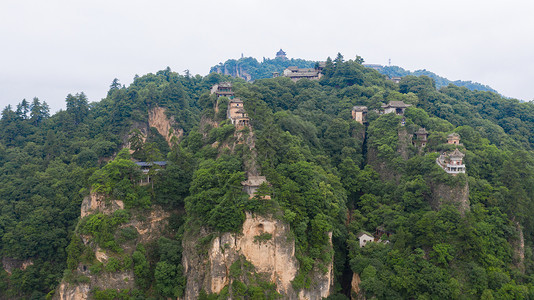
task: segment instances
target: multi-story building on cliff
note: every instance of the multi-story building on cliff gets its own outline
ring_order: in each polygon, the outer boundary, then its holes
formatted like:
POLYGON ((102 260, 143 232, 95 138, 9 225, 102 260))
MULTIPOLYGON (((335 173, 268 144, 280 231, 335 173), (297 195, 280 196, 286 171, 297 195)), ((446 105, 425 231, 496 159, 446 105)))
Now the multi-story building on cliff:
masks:
POLYGON ((367 121, 366 119, 368 110, 366 106, 354 106, 352 110, 352 117, 353 119, 361 124, 367 123, 367 121))
POLYGON ((426 146, 427 142, 428 133, 425 128, 421 127, 415 132, 416 138, 413 142, 414 145, 419 148, 423 148, 426 146))
POLYGON ((211 92, 211 94, 215 94, 218 98, 223 96, 232 99, 234 98, 234 93, 232 90, 232 84, 229 82, 221 82, 223 83, 216 84, 212 87, 211 92))
POLYGON ((456 148, 452 153, 444 153, 439 156, 436 161, 447 173, 455 175, 461 173, 465 173, 465 166, 463 163, 463 158, 465 155, 456 148))
POLYGON ((234 98, 229 101, 228 105, 227 116, 236 127, 236 128, 241 129, 249 125, 249 120, 248 115, 244 109, 243 102, 242 100, 238 98, 234 98))

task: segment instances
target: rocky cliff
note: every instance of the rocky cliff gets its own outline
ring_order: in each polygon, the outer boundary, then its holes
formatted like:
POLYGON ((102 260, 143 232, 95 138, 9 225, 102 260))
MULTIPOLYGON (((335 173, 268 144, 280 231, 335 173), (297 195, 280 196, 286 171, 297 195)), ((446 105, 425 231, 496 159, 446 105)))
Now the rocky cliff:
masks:
MULTIPOLYGON (((101 248, 90 235, 79 235, 84 247, 90 251, 93 258, 92 263, 80 262, 75 270, 69 270, 70 278, 64 278, 56 290, 53 299, 69 300, 90 299, 92 291, 109 289, 118 291, 120 290, 133 289, 135 285, 134 274, 132 268, 114 271, 109 271, 107 267, 108 263, 116 262, 117 257, 130 257, 137 245, 141 243, 145 244, 153 241, 160 237, 168 222, 169 213, 156 206, 152 206, 150 210, 135 212, 129 220, 119 226, 118 230, 125 229, 135 232, 135 238, 120 245, 119 253, 101 248), (100 270, 96 271, 90 266, 101 265, 100 270)), ((110 216, 115 212, 124 208, 123 201, 111 199, 99 194, 92 193, 85 197, 82 203, 80 215, 84 217, 99 213, 110 216)))
POLYGON ((434 210, 439 210, 443 204, 450 204, 458 208, 459 211, 463 214, 470 209, 469 194, 469 188, 467 180, 465 180, 465 183, 459 184, 456 186, 451 186, 444 183, 435 182, 431 182, 430 187, 431 185, 432 195, 430 202, 431 206, 434 210))
POLYGON ((358 273, 353 273, 353 276, 351 282, 351 298, 352 300, 356 300, 365 299, 365 298, 361 292, 360 283, 361 283, 361 279, 358 273))
MULTIPOLYGON (((175 121, 167 116, 165 108, 159 107, 154 107, 148 111, 148 117, 146 122, 141 122, 137 121, 132 124, 129 131, 132 131, 136 129, 140 131, 144 137, 143 142, 144 142, 149 134, 151 127, 154 127, 161 136, 164 137, 170 147, 171 145, 171 140, 175 139, 179 140, 183 135, 183 129, 179 128, 175 121)), ((129 148, 129 135, 125 135, 122 140, 123 142, 123 148, 129 148)))
POLYGON ((183 134, 183 129, 177 129, 176 124, 173 120, 168 118, 165 112, 166 110, 160 107, 155 107, 149 111, 148 117, 148 126, 156 128, 160 135, 164 137, 171 147, 171 140, 174 136, 178 140, 183 134))
POLYGON ((267 281, 275 284, 277 292, 281 294, 284 299, 320 299, 329 295, 333 284, 332 263, 330 263, 326 273, 315 271, 314 283, 308 290, 294 291, 291 282, 297 274, 299 266, 296 258, 294 241, 290 237, 289 225, 271 217, 252 215, 247 213, 241 234, 225 233, 212 239, 205 249, 199 249, 198 245, 204 240, 209 237, 207 232, 203 231, 199 234, 190 233, 184 237, 183 263, 188 280, 185 295, 185 299, 196 299, 202 289, 208 293, 220 293, 226 287, 232 284, 233 279, 231 275, 232 265, 242 258, 253 266, 254 273, 258 274, 267 281))

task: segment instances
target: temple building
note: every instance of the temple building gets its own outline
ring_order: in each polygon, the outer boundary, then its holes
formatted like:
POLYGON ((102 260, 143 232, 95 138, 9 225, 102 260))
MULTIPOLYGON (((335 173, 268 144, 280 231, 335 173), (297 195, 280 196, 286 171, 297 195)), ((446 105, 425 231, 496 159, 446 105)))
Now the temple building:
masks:
POLYGON ((353 119, 361 124, 367 123, 366 117, 367 119, 367 114, 368 110, 366 106, 354 106, 352 110, 352 117, 353 119))
POLYGON ((287 52, 284 52, 281 48, 276 54, 276 58, 278 58, 282 59, 287 60, 286 53, 287 52))
POLYGON ((399 84, 402 78, 397 76, 393 76, 395 77, 391 77, 389 80, 395 83, 399 84))
POLYGON ((397 115, 404 115, 405 109, 411 106, 410 104, 407 104, 402 101, 391 101, 387 104, 382 104, 381 108, 384 114, 393 113, 397 115))
POLYGON ((413 142, 414 145, 419 148, 423 148, 426 146, 427 142, 428 132, 424 129, 426 128, 421 127, 415 132, 416 138, 413 142))
MULTIPOLYGON (((247 180, 240 183, 243 185, 243 191, 247 193, 251 199, 255 196, 258 189, 263 183, 269 184, 265 176, 248 176, 247 180)), ((272 198, 268 195, 262 197, 262 199, 267 200, 272 198)))
POLYGON ((283 71, 283 76, 290 78, 291 80, 295 82, 301 79, 305 78, 311 80, 318 80, 323 76, 322 71, 325 65, 325 61, 317 63, 315 68, 299 68, 296 66, 291 66, 287 68, 283 71))
POLYGON ((461 145, 460 142, 460 135, 457 133, 453 133, 449 135, 448 134, 447 141, 448 144, 461 145))
POLYGON ((463 157, 466 155, 456 149, 451 153, 444 153, 439 156, 436 161, 447 173, 455 175, 459 173, 465 173, 465 166, 463 163, 463 157))
POLYGON ((227 118, 231 120, 232 124, 236 126, 237 129, 242 129, 246 126, 248 126, 250 121, 248 117, 248 115, 244 109, 243 102, 242 100, 238 98, 234 98, 229 101, 228 105, 227 114, 227 118))
POLYGON ((136 165, 139 166, 144 176, 139 183, 141 185, 146 185, 152 182, 152 178, 150 177, 149 173, 151 169, 155 169, 156 171, 159 169, 165 169, 167 162, 165 161, 156 161, 154 162, 135 162, 136 165))
POLYGON ((232 84, 229 82, 224 82, 222 83, 216 84, 212 87, 211 92, 211 94, 216 94, 217 98, 222 97, 226 97, 230 99, 234 99, 234 93, 232 90, 232 84))

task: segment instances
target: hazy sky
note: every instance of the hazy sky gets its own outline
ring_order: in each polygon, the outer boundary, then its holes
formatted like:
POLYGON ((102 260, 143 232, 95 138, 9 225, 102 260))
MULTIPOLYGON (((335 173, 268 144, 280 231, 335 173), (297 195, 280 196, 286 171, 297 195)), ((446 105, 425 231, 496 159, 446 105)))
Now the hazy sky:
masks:
POLYGON ((24 98, 29 100, 36 96, 49 103, 53 111, 63 108, 67 93, 85 92, 91 101, 98 101, 105 96, 111 82, 115 77, 128 86, 136 73, 141 75, 168 67, 182 74, 187 68, 194 74, 207 75, 210 67, 231 58, 239 58, 242 54, 260 59, 273 56, 282 47, 289 57, 320 60, 341 52, 347 60, 359 54, 368 63, 387 64, 390 58, 392 64, 409 70, 426 69, 452 80, 470 80, 489 85, 506 96, 526 100, 534 100, 534 1, 528 0, 461 0, 438 1, 420 0, 316 1, 264 0, 162 1, 111 0, 103 1, 49 1, 0 0, 0 107, 15 105, 24 98))

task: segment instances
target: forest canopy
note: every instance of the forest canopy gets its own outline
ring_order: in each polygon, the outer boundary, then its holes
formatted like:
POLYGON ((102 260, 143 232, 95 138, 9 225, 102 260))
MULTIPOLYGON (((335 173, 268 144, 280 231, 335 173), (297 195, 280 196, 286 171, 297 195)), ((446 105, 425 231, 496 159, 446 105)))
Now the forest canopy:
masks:
MULTIPOLYGON (((181 262, 184 231, 203 228, 210 233, 239 232, 247 212, 271 215, 290 225, 300 269, 292 284, 297 289, 313 286, 313 270, 322 270, 333 260, 335 278, 334 299, 350 298, 350 282, 354 273, 360 277, 362 294, 367 298, 468 299, 534 298, 533 264, 534 218, 529 212, 534 209, 534 105, 503 97, 491 91, 477 91, 451 84, 443 86, 428 76, 405 75, 398 85, 377 71, 363 66, 361 57, 346 59, 340 54, 333 59, 328 58, 320 81, 303 79, 295 82, 283 77, 269 78, 268 74, 290 65, 314 67, 305 61, 274 59, 260 63, 245 59, 221 65, 230 70, 240 63, 256 79, 253 83, 214 72, 205 77, 179 74, 168 69, 137 77, 128 88, 113 80, 106 98, 91 104, 83 92, 66 96, 66 109, 51 115, 47 104, 37 98, 4 108, 0 122, 0 254, 5 259, 30 265, 0 271, 0 289, 7 299, 43 298, 54 290, 62 278, 81 280, 72 276, 79 262, 87 263, 94 272, 111 272, 127 269, 135 273, 135 291, 94 290, 92 295, 106 299, 134 297, 141 299, 182 296, 186 283, 181 262), (152 245, 137 245, 130 255, 121 252, 121 246, 136 237, 134 230, 120 227, 138 214, 152 210, 155 204, 172 213, 168 231, 152 245), (251 129, 238 130, 226 118, 224 106, 230 99, 217 98, 208 91, 215 84, 230 81, 250 118, 251 129), (157 130, 148 129, 129 153, 135 128, 147 123, 150 109, 162 107, 183 135, 169 143, 157 130), (125 207, 111 215, 97 214, 80 219, 80 205, 92 190, 125 201, 125 207), (452 177, 436 164, 437 156, 453 149, 446 137, 453 132, 460 135, 467 173, 452 177), (264 193, 272 196, 268 201, 250 197, 241 188, 252 157, 270 184, 264 193), (433 208, 437 184, 453 191, 468 186, 468 210, 462 211, 451 202, 433 208), (91 236, 117 257, 111 265, 98 265, 78 237, 79 233, 91 236), (133 160, 166 160, 166 168, 155 174, 151 185, 139 186, 142 173, 133 160), (411 105, 402 116, 378 113, 382 105, 397 100, 411 105), (372 243, 360 248, 359 233, 388 232, 387 243, 372 243), (429 133, 427 146, 421 150, 411 143, 414 133, 423 126, 429 133), (355 105, 368 107, 367 124, 361 124, 352 119, 351 112, 355 105), (256 154, 236 140, 253 133, 256 154)), ((234 285, 244 295, 276 295, 272 286, 258 280, 249 287, 234 285)), ((225 295, 202 295, 209 299, 225 295)))

